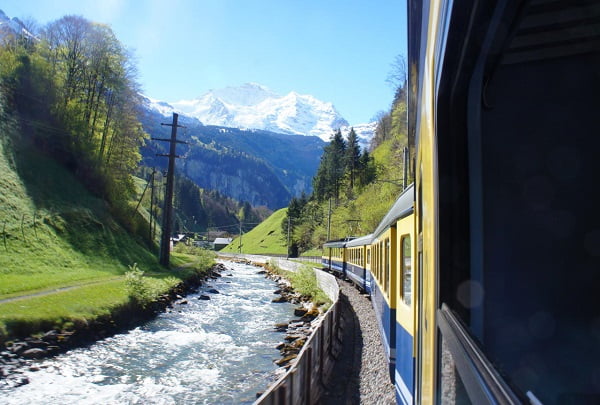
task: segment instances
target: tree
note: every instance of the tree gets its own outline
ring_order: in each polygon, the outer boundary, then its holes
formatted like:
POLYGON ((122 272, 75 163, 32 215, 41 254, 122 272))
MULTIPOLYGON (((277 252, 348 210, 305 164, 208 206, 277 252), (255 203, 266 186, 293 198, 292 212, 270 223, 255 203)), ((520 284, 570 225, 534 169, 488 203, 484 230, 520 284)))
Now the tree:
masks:
POLYGON ((392 125, 391 116, 389 112, 380 111, 374 118, 377 122, 377 126, 375 130, 375 134, 371 141, 369 146, 371 151, 379 145, 386 140, 391 138, 392 129, 392 125))
POLYGON ((346 144, 339 129, 334 134, 329 144, 324 147, 324 151, 321 160, 317 173, 313 179, 313 191, 316 198, 320 201, 329 198, 339 199, 339 192, 341 184, 346 169, 345 158, 346 144))
POLYGON ((402 55, 396 55, 391 65, 391 69, 385 81, 395 90, 406 87, 408 78, 407 71, 408 73, 406 58, 402 55))
POLYGON ((349 189, 351 190, 354 188, 356 175, 360 167, 360 163, 359 163, 361 155, 360 147, 358 142, 358 138, 353 128, 351 128, 348 137, 346 147, 345 155, 346 171, 348 175, 349 181, 349 189))
POLYGON ((359 163, 360 170, 359 171, 359 181, 361 186, 364 186, 372 182, 376 179, 376 174, 377 172, 374 160, 370 155, 368 151, 364 151, 360 158, 359 163))

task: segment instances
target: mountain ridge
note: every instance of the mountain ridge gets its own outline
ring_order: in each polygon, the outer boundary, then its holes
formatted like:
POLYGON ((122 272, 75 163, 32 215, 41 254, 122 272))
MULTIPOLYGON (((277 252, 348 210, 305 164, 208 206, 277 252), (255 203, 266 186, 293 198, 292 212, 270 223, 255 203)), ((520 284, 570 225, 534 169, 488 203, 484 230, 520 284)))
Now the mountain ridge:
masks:
POLYGON ((213 89, 194 99, 171 102, 159 101, 148 97, 147 108, 152 108, 166 116, 175 113, 196 119, 203 124, 242 129, 257 129, 291 135, 317 136, 327 143, 335 131, 340 129, 346 136, 352 126, 354 127, 362 147, 367 150, 376 126, 376 122, 351 125, 346 121, 330 102, 324 102, 310 95, 304 95, 294 91, 282 96, 257 83, 247 83, 236 87, 231 86, 220 89, 213 89))
MULTIPOLYGON (((246 130, 208 125, 203 125, 199 120, 185 116, 180 116, 179 123, 186 127, 178 132, 178 140, 187 143, 177 146, 177 154, 184 158, 176 161, 177 172, 192 180, 201 188, 217 190, 225 195, 240 201, 247 201, 254 206, 262 205, 275 209, 286 206, 291 198, 311 191, 313 178, 319 163, 324 144, 322 140, 316 137, 291 136, 262 130, 246 130)), ((167 160, 155 155, 168 153, 168 143, 150 140, 141 149, 143 166, 165 168, 167 160)), ((141 116, 141 121, 145 131, 153 137, 162 138, 166 137, 167 129, 160 123, 167 121, 167 116, 154 109, 147 109, 141 116)))

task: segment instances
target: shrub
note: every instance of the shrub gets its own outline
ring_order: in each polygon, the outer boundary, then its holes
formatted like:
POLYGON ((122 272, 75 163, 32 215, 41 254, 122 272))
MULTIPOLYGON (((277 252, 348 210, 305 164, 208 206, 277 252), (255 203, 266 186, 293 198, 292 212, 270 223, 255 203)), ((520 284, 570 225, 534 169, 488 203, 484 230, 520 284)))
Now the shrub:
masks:
POLYGON ((277 266, 274 261, 269 260, 265 266, 270 272, 281 276, 289 280, 294 290, 317 305, 321 305, 325 304, 326 308, 331 304, 331 301, 324 291, 320 289, 315 273, 311 267, 304 265, 297 271, 286 271, 277 266))
POLYGON ((139 268, 135 262, 132 266, 128 266, 130 270, 125 273, 126 283, 128 294, 132 300, 144 308, 155 299, 155 295, 149 281, 144 276, 144 272, 139 268))

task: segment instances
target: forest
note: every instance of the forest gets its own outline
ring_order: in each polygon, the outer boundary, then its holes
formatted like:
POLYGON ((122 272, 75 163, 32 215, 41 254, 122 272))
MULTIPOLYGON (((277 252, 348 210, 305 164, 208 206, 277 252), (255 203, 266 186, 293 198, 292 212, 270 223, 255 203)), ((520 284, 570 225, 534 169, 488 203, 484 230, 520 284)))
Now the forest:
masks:
POLYGON ((380 112, 376 117, 378 123, 375 135, 368 149, 362 150, 358 146, 353 129, 345 140, 339 131, 333 134, 329 143, 324 148, 319 167, 313 181, 313 190, 311 194, 292 198, 287 209, 287 214, 281 223, 282 234, 287 235, 288 227, 290 231, 290 254, 295 255, 318 250, 326 240, 330 240, 363 235, 372 232, 404 188, 414 180, 414 170, 410 163, 414 155, 414 139, 409 137, 407 130, 406 65, 404 57, 399 54, 394 61, 387 81, 395 89, 395 96, 389 110, 380 112))
POLYGON ((136 171, 140 157, 139 149, 146 136, 138 120, 138 86, 136 69, 132 58, 108 26, 91 22, 79 16, 65 16, 37 30, 33 25, 28 30, 32 35, 3 35, 0 50, 0 81, 6 109, 18 115, 23 137, 19 142, 32 144, 70 169, 88 188, 108 202, 122 221, 129 222, 127 206, 135 192, 132 174, 136 171))
MULTIPOLYGON (((112 214, 133 233, 156 240, 156 232, 148 231, 148 226, 161 220, 162 188, 138 200, 143 203, 136 215, 131 215, 132 205, 137 203, 141 183, 138 178, 149 181, 152 170, 141 166, 141 150, 150 138, 142 125, 143 107, 134 56, 121 44, 109 26, 92 22, 80 16, 66 16, 39 28, 33 20, 25 23, 27 33, 2 32, 0 36, 0 87, 5 113, 18 119, 21 137, 12 141, 20 147, 32 146, 58 161, 74 174, 94 194, 108 203, 112 214)), ((255 209, 246 202, 238 202, 215 191, 203 190, 184 177, 177 178, 175 198, 175 231, 205 231, 207 227, 236 223, 245 217, 247 223, 258 223, 271 212, 262 208, 255 209)))

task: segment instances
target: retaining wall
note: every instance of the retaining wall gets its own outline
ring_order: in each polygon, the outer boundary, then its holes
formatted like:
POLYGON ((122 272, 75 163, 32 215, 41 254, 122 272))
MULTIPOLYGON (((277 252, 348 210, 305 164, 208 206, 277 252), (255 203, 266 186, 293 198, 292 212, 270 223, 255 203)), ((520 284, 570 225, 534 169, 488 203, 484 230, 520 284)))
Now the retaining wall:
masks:
POLYGON ((288 405, 315 404, 319 402, 320 397, 324 393, 336 360, 342 350, 341 332, 343 319, 341 315, 341 307, 339 303, 339 288, 335 277, 328 273, 315 269, 320 288, 329 296, 333 303, 301 350, 295 362, 283 376, 273 384, 255 401, 254 405, 288 405))

